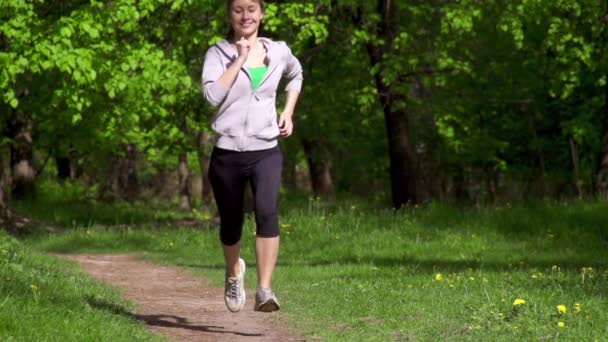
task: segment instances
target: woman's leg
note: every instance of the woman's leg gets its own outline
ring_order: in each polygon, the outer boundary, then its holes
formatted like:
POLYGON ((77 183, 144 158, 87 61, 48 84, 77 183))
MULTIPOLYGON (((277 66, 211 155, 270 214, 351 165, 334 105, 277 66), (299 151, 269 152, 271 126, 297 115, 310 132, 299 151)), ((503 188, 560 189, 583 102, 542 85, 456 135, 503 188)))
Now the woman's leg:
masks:
POLYGON ((279 248, 278 198, 280 188, 283 157, 278 147, 269 151, 268 155, 259 160, 254 167, 251 178, 252 191, 254 196, 256 225, 256 255, 257 259, 258 287, 265 288, 270 288, 271 284, 272 276, 278 256, 279 248))
POLYGON ((224 296, 225 303, 228 309, 233 312, 239 312, 244 306, 246 301, 245 284, 245 263, 240 258, 240 242, 242 233, 243 217, 243 196, 247 178, 239 161, 239 155, 234 152, 215 149, 212 155, 209 171, 209 175, 220 216, 220 238, 222 243, 226 266, 224 296))
POLYGON ((235 277, 240 273, 239 264, 242 228, 244 217, 243 211, 244 193, 247 180, 245 175, 242 171, 237 162, 237 154, 230 152, 222 152, 215 150, 211 158, 209 170, 209 175, 216 203, 220 217, 220 239, 222 243, 227 273, 229 277, 235 277))
POLYGON ((234 245, 229 246, 224 244, 222 244, 223 251, 225 260, 226 269, 228 276, 234 278, 238 276, 241 272, 239 262, 241 245, 240 241, 234 245))
POLYGON ((279 242, 280 238, 278 237, 270 238, 256 237, 256 256, 258 264, 257 270, 258 276, 258 288, 271 288, 272 275, 278 258, 279 246, 279 242))

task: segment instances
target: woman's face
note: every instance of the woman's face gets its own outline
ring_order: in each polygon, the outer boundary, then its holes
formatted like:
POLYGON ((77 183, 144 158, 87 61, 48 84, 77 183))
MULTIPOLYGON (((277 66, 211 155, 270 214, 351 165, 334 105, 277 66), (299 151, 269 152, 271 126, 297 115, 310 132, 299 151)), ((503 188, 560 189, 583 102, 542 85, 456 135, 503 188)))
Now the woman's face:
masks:
POLYGON ((242 37, 248 37, 255 33, 257 33, 263 14, 262 8, 258 2, 253 0, 234 0, 230 7, 229 17, 235 36, 234 38, 239 39, 242 37))

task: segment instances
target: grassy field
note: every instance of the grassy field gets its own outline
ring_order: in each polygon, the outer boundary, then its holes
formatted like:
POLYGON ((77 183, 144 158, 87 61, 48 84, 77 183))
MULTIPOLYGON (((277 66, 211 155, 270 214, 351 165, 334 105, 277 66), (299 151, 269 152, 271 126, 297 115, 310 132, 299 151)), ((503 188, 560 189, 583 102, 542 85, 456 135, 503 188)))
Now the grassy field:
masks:
MULTIPOLYGON (((328 202, 310 198, 284 201, 281 206, 282 245, 279 265, 275 277, 274 285, 289 323, 304 336, 329 341, 543 341, 608 341, 608 222, 608 204, 597 202, 535 202, 480 209, 462 209, 438 203, 397 212, 373 208, 363 202, 342 201, 328 202)), ((93 218, 83 221, 73 220, 72 228, 61 233, 31 235, 24 242, 31 248, 41 251, 68 252, 130 252, 142 254, 155 261, 186 267, 213 280, 217 286, 222 286, 223 266, 216 230, 185 228, 146 228, 146 224, 109 228, 101 224, 112 219, 100 217, 98 222, 93 218)), ((19 281, 21 294, 0 304, 1 315, 7 316, 5 305, 36 307, 35 292, 29 285, 40 283, 37 273, 19 281)), ((255 287, 254 231, 253 220, 249 216, 245 227, 243 255, 249 266, 247 287, 255 287)), ((57 297, 59 312, 75 305, 69 298, 57 297)), ((54 266, 41 273, 47 278, 65 278, 56 274, 60 270, 54 266)), ((47 211, 70 212, 63 206, 46 204, 47 211)), ((111 322, 125 320, 117 314, 111 322)))
POLYGON ((142 323, 129 315, 133 305, 122 300, 117 290, 94 283, 75 268, 75 264, 34 252, 18 241, 8 236, 0 229, 0 341, 165 341, 147 332, 142 323))

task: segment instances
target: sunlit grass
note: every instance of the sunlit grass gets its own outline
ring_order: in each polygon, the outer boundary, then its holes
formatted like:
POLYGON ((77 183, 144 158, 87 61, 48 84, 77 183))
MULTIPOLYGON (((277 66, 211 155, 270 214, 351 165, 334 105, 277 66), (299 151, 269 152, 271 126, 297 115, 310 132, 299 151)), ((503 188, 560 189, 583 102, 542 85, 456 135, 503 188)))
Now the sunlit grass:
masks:
MULTIPOLYGON (((603 203, 533 203, 482 209, 464 209, 438 204, 396 212, 371 208, 360 202, 328 203, 313 198, 281 205, 282 242, 279 266, 275 275, 274 286, 284 306, 283 314, 303 335, 331 341, 440 340, 542 340, 553 339, 601 341, 608 335, 606 289, 608 285, 608 206, 603 203)), ((190 268, 221 286, 223 274, 223 264, 216 230, 198 229, 125 229, 115 230, 89 228, 72 230, 62 234, 33 237, 28 242, 39 249, 52 251, 131 252, 143 254, 156 261, 190 268)), ((248 216, 243 241, 243 254, 249 265, 247 287, 255 288, 254 233, 253 220, 248 216)))
POLYGON ((95 283, 78 270, 73 263, 33 252, 0 230, 0 340, 5 341, 158 341, 164 340, 154 336, 145 329, 142 323, 131 317, 129 313, 134 307, 120 298, 120 294, 117 290, 95 283))

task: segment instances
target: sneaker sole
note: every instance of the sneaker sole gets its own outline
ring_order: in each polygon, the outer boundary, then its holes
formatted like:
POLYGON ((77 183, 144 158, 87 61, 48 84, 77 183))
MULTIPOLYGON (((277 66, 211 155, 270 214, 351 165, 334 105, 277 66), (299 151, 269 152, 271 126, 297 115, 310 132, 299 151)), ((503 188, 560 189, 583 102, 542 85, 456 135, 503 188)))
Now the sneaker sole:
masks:
POLYGON ((274 300, 270 300, 258 306, 256 311, 265 312, 269 312, 278 311, 280 308, 278 304, 274 300))

